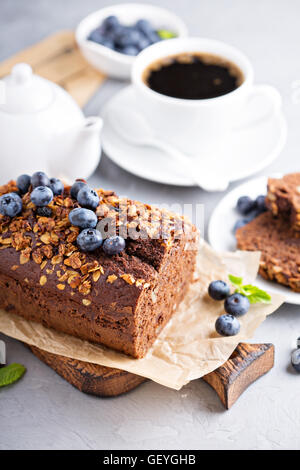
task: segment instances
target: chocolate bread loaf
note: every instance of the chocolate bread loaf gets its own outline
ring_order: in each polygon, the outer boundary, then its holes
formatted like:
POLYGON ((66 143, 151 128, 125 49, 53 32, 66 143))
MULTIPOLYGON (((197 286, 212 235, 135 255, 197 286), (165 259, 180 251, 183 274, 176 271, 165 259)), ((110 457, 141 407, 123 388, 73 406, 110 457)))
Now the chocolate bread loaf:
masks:
MULTIPOLYGON (((70 187, 65 187, 63 194, 54 196, 46 211, 40 211, 31 200, 32 186, 22 196, 22 211, 16 216, 0 215, 0 308, 68 334, 93 342, 102 344, 137 358, 143 357, 169 319, 184 296, 192 280, 197 250, 198 233, 196 228, 183 217, 135 201, 120 199, 113 191, 96 190, 100 201, 95 211, 103 236, 111 231, 111 226, 116 225, 117 235, 122 233, 126 239, 126 248, 116 255, 107 255, 101 246, 90 253, 82 251, 76 243, 81 228, 70 223, 69 212, 81 205, 71 196, 70 187)), ((18 191, 15 181, 0 188, 0 195, 18 191)))
POLYGON ((268 183, 268 191, 266 201, 267 206, 274 216, 278 216, 279 215, 288 219, 291 227, 296 231, 300 231, 300 172, 286 175, 279 179, 269 178, 268 183))
POLYGON ((272 213, 268 211, 260 215, 246 225, 238 229, 236 233, 237 247, 242 250, 253 251, 261 251, 261 256, 259 272, 265 279, 272 280, 289 287, 296 292, 300 292, 300 273, 299 269, 300 263, 300 233, 293 230, 290 225, 289 220, 282 217, 275 218, 272 213))

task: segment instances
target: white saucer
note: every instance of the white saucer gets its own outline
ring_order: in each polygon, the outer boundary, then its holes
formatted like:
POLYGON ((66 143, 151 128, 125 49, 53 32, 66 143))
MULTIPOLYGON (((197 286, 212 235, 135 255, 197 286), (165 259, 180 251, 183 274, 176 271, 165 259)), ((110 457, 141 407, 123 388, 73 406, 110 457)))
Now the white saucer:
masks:
MULTIPOLYGON (((128 86, 115 95, 106 105, 101 114, 104 119, 104 125, 102 133, 102 143, 104 151, 111 160, 124 169, 140 177, 156 182, 173 185, 184 186, 194 186, 193 181, 181 173, 181 169, 173 161, 170 165, 170 158, 164 153, 152 147, 138 147, 128 143, 115 133, 105 116, 111 106, 124 106, 129 108, 136 107, 136 100, 132 86, 128 86)), ((232 132, 223 154, 216 158, 219 171, 232 182, 249 176, 258 172, 275 160, 283 148, 286 138, 286 122, 284 117, 281 113, 257 124, 242 130, 232 132)), ((243 120, 249 116, 243 116, 243 120)))
MULTIPOLYGON (((239 215, 235 209, 236 204, 239 197, 245 195, 255 198, 261 194, 266 194, 267 181, 268 177, 263 177, 253 179, 241 185, 233 190, 224 197, 216 207, 211 216, 208 229, 208 235, 209 241, 213 248, 219 251, 234 251, 236 247, 235 237, 233 233, 233 226, 237 220, 244 217, 239 215)), ((300 293, 295 293, 288 288, 274 282, 268 281, 259 276, 256 282, 256 285, 272 294, 272 292, 283 295, 288 303, 300 305, 300 293)), ((270 175, 273 177, 280 177, 283 175, 270 175)))

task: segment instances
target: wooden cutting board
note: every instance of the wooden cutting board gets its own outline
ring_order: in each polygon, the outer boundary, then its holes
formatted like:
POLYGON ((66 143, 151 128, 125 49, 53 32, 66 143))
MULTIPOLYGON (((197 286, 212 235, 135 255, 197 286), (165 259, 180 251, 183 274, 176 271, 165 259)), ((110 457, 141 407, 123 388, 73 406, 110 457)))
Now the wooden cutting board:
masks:
POLYGON ((105 75, 91 67, 82 56, 76 43, 73 31, 60 31, 48 37, 36 44, 18 53, 6 60, 0 63, 0 79, 10 73, 13 66, 18 63, 23 62, 30 64, 35 73, 47 79, 55 82, 69 92, 81 107, 85 105, 101 85, 105 79, 105 75))
MULTIPOLYGON (((274 364, 274 346, 271 344, 254 344, 240 343, 226 363, 214 371, 202 377, 217 393, 226 409, 230 408, 248 386, 271 369, 274 364)), ((53 369, 61 376, 71 384, 83 392, 99 396, 111 397, 120 395, 135 388, 147 379, 122 370, 110 368, 73 359, 57 355, 44 351, 33 346, 29 346, 32 352, 41 360, 53 369)))

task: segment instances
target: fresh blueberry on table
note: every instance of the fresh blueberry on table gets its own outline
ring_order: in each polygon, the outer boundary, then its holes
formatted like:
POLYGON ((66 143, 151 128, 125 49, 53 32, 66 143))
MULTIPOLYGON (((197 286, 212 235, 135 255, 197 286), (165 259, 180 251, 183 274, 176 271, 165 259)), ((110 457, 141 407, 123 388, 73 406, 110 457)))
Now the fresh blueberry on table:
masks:
POLYGON ((86 228, 78 235, 77 240, 77 244, 82 251, 87 251, 87 252, 96 250, 98 248, 102 245, 102 241, 103 241, 101 233, 98 230, 90 228, 86 228))
POLYGON ((31 182, 31 178, 30 176, 26 174, 21 174, 17 179, 16 183, 19 190, 22 194, 26 194, 24 193, 28 192, 31 182))
POLYGON ((250 307, 250 303, 248 298, 245 296, 239 293, 235 293, 228 297, 226 299, 224 303, 224 308, 226 312, 232 315, 237 316, 241 316, 247 313, 250 307))
POLYGON ((0 214, 4 215, 5 216, 14 217, 20 214, 22 210, 22 200, 18 194, 12 192, 2 195, 0 198, 0 214))
POLYGON ((95 228, 97 224, 97 218, 96 214, 92 210, 84 208, 76 208, 69 212, 69 220, 72 225, 85 229, 86 228, 95 228))
POLYGON ((40 207, 47 206, 52 201, 53 197, 53 193, 51 189, 49 187, 45 186, 39 186, 35 188, 34 188, 30 195, 31 199, 31 200, 36 206, 40 207))
POLYGON ((47 175, 43 172, 39 171, 39 172, 34 173, 31 178, 31 184, 33 189, 39 186, 45 186, 50 187, 50 181, 47 175))
POLYGON ((60 179, 55 178, 51 178, 50 181, 50 187, 54 195, 62 195, 64 191, 64 186, 60 179))
POLYGON ((215 328, 218 334, 222 336, 233 336, 238 334, 240 330, 240 324, 238 320, 235 316, 228 314, 224 314, 217 318, 215 325, 215 328))
POLYGON ((213 299, 218 301, 226 299, 226 297, 228 297, 230 293, 230 288, 228 284, 221 280, 217 280, 210 283, 208 289, 209 296, 213 299))
POLYGON ((291 356, 291 363, 294 369, 298 372, 300 372, 300 338, 298 338, 297 341, 297 349, 293 350, 291 356))
POLYGON ((119 254, 121 252, 125 249, 125 245, 126 245, 124 238, 120 236, 114 236, 105 240, 103 244, 103 250, 106 254, 111 255, 119 254))
POLYGON ((52 215, 52 211, 50 207, 45 206, 43 207, 38 207, 36 212, 38 216, 45 217, 51 217, 52 215))
POLYGON ((84 185, 79 191, 77 195, 77 200, 78 202, 82 207, 95 210, 97 207, 100 201, 99 197, 96 191, 92 189, 87 185, 84 185))
POLYGON ((77 199, 77 196, 80 189, 87 184, 87 183, 81 180, 76 180, 74 184, 72 186, 70 192, 72 198, 77 199))
POLYGON ((242 196, 238 199, 237 204, 237 211, 242 215, 246 215, 250 213, 253 209, 255 209, 256 204, 254 200, 253 200, 248 196, 242 196))

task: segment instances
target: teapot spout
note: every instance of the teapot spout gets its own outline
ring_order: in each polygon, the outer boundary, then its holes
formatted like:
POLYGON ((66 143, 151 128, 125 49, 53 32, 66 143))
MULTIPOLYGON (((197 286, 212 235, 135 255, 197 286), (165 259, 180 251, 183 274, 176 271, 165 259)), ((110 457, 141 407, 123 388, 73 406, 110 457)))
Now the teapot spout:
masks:
POLYGON ((51 174, 57 175, 71 185, 77 177, 86 179, 92 175, 99 163, 101 151, 100 136, 101 130, 103 126, 103 122, 101 118, 96 116, 92 116, 85 119, 82 124, 70 129, 62 134, 56 143, 56 157, 51 160, 51 174))
POLYGON ((92 117, 87 117, 84 122, 84 124, 82 128, 82 132, 89 133, 100 133, 100 132, 102 129, 103 125, 103 121, 100 117, 96 116, 90 116, 92 117))

